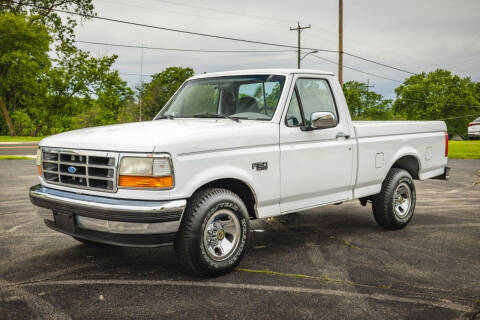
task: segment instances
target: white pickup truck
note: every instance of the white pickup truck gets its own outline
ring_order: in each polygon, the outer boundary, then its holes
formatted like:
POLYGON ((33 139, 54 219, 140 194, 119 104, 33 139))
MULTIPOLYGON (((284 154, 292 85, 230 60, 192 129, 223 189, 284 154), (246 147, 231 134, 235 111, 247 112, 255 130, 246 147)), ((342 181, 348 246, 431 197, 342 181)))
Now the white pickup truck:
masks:
POLYGON ((341 87, 333 74, 316 70, 276 69, 225 72, 198 75, 187 80, 152 121, 82 129, 60 134, 43 139, 39 145, 37 161, 40 184, 30 188, 30 199, 49 228, 90 244, 99 243, 127 246, 157 246, 173 243, 177 254, 188 270, 200 276, 216 276, 233 270, 241 260, 250 236, 249 221, 357 199, 364 205, 371 200, 375 221, 384 229, 400 229, 408 224, 414 212, 416 197, 413 179, 448 178, 449 172, 447 165, 448 137, 445 123, 440 121, 416 122, 410 121, 352 122, 341 87))

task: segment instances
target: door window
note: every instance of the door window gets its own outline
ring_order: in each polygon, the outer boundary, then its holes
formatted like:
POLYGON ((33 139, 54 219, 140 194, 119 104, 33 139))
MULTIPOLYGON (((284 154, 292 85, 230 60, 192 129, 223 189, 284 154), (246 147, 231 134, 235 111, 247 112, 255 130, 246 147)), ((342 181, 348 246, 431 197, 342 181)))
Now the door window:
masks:
POLYGON ((311 125, 311 115, 315 112, 331 112, 338 121, 338 115, 330 88, 326 80, 320 79, 298 79, 295 85, 299 96, 300 106, 303 110, 305 125, 311 125))
POLYGON ((287 126, 293 127, 298 126, 302 126, 303 122, 299 104, 298 101, 297 95, 295 90, 292 95, 287 112, 286 121, 287 126))

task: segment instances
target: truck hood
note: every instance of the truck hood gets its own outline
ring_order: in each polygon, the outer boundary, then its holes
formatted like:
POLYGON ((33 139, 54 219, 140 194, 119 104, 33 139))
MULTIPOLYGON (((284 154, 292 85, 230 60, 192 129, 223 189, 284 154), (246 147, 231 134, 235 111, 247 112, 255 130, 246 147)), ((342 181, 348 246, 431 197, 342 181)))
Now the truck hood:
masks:
POLYGON ((39 145, 45 147, 122 152, 167 152, 175 154, 191 153, 230 148, 236 148, 246 146, 264 145, 278 143, 278 124, 267 122, 247 120, 236 122, 226 119, 164 119, 153 121, 130 123, 82 129, 67 132, 48 137, 42 140, 39 145))

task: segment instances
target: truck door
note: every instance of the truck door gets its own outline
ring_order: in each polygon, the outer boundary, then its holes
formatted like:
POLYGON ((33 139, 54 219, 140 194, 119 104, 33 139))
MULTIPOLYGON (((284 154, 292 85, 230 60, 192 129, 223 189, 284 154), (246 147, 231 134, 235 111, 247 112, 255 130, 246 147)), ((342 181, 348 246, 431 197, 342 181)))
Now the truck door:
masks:
MULTIPOLYGON (((294 80, 295 86, 291 93, 287 110, 280 124, 281 196, 281 212, 288 212, 348 199, 352 187, 351 183, 353 153, 352 148, 352 140, 348 137, 350 133, 349 119, 337 107, 329 80, 324 78, 306 77, 297 75, 294 80), (337 126, 325 129, 307 130, 311 122, 311 115, 315 112, 331 112, 337 121, 337 126)), ((332 82, 337 80, 331 77, 332 82)))

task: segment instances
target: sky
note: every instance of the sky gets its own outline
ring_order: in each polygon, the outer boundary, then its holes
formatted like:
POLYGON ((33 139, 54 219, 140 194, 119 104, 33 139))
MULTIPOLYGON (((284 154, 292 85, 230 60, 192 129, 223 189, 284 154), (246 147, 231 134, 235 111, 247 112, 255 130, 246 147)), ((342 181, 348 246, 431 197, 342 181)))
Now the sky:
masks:
MULTIPOLYGON (((350 53, 416 73, 443 68, 463 77, 469 76, 475 81, 480 81, 480 0, 404 0, 400 1, 384 0, 344 0, 344 51, 350 53)), ((288 29, 298 23, 312 26, 301 33, 303 47, 338 50, 338 0, 289 1, 267 0, 262 1, 246 0, 239 1, 201 0, 194 1, 180 0, 94 0, 94 6, 98 16, 118 19, 145 24, 231 37, 297 46, 297 33, 288 29)), ((296 68, 297 60, 295 49, 282 48, 195 36, 93 19, 85 21, 76 28, 76 40, 153 47, 218 50, 280 50, 285 52, 237 53, 214 53, 178 52, 144 49, 142 63, 142 50, 137 48, 126 48, 77 43, 78 47, 90 51, 94 56, 119 55, 115 67, 132 87, 143 81, 150 81, 148 75, 160 72, 170 66, 192 67, 196 73, 259 68, 296 68)), ((355 80, 365 82, 369 80, 373 90, 389 98, 395 98, 394 90, 400 83, 344 68, 344 81, 355 80)), ((384 67, 344 55, 344 65, 398 81, 403 81, 409 74, 384 67)), ((302 61, 302 68, 325 70, 338 74, 338 66, 319 57, 338 62, 338 55, 334 53, 318 52, 317 57, 308 54, 302 61)))

